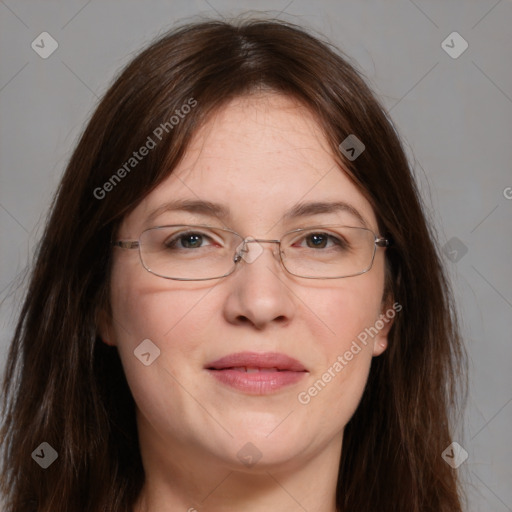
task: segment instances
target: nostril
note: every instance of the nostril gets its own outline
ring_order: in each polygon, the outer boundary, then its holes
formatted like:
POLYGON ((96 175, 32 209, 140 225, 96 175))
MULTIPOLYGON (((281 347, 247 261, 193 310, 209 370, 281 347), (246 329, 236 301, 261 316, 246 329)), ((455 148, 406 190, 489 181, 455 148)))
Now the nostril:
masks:
POLYGON ((282 315, 281 315, 275 318, 276 323, 277 322, 282 323, 286 323, 287 319, 286 316, 282 315))

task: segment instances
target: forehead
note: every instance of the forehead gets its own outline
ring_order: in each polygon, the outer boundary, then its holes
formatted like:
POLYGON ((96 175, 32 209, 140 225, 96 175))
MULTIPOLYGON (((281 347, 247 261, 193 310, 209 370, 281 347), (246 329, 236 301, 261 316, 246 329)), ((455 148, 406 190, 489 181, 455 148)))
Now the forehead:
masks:
POLYGON ((224 205, 229 212, 231 227, 236 230, 234 222, 259 232, 269 229, 285 217, 284 213, 299 203, 318 201, 343 201, 361 213, 370 227, 375 227, 376 221, 371 205, 339 166, 318 123, 309 110, 292 98, 272 93, 259 94, 235 99, 219 110, 194 135, 184 157, 168 178, 146 197, 125 220, 138 228, 149 227, 147 223, 156 219, 155 212, 165 209, 167 203, 178 200, 202 200, 224 205))

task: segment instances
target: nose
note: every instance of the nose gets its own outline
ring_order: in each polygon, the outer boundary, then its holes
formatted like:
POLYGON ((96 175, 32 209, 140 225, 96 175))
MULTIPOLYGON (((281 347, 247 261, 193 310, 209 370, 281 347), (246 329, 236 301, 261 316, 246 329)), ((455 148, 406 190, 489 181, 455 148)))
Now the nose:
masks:
POLYGON ((260 330, 276 324, 285 325, 291 321, 295 312, 294 296, 287 282, 286 272, 280 264, 279 247, 274 241, 249 239, 241 251, 237 251, 237 267, 234 273, 225 280, 225 284, 230 287, 224 305, 224 316, 229 323, 240 325, 247 325, 260 330))

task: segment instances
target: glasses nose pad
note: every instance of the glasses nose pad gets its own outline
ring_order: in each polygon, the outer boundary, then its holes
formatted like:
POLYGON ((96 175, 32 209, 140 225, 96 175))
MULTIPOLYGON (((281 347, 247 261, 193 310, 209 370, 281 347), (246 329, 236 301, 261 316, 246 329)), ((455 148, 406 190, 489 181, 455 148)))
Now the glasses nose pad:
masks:
POLYGON ((236 247, 235 253, 234 262, 237 263, 242 259, 248 263, 254 262, 263 252, 263 247, 252 237, 247 237, 236 247))

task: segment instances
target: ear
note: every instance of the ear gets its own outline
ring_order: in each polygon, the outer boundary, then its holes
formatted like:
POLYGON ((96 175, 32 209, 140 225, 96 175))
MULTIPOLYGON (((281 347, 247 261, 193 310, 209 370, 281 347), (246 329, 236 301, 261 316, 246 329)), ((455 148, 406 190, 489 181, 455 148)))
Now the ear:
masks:
POLYGON ((394 302, 392 298, 391 298, 384 303, 380 314, 375 324, 378 329, 378 333, 373 340, 373 350, 372 352, 373 356, 379 356, 388 348, 388 338, 389 332, 394 322, 395 315, 403 308, 398 302, 394 302))
POLYGON ((105 344, 111 346, 116 346, 115 338, 112 326, 111 316, 102 308, 97 312, 96 317, 97 332, 100 337, 105 344))

